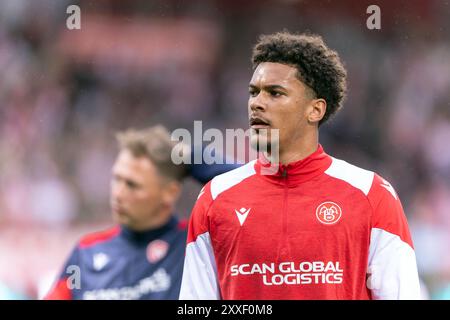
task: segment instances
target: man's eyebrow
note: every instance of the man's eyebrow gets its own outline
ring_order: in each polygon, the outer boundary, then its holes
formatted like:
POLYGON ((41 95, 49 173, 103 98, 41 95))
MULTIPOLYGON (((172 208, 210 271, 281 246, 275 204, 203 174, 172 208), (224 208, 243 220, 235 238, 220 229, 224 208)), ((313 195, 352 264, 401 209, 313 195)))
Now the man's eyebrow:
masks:
MULTIPOLYGON (((280 85, 274 84, 270 84, 272 85, 267 85, 263 86, 263 89, 266 90, 266 91, 279 89, 287 91, 285 90, 288 90, 284 87, 280 85)), ((256 85, 250 83, 249 86, 250 89, 258 89, 260 88, 256 85)))

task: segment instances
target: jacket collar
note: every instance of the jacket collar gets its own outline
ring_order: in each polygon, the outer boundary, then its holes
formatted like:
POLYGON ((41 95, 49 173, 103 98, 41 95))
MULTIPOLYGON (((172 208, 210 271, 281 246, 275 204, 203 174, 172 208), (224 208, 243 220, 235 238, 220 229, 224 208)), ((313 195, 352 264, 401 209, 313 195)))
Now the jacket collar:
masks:
POLYGON ((169 230, 177 227, 178 223, 178 219, 173 215, 169 220, 169 221, 162 226, 157 228, 143 231, 135 231, 121 224, 121 236, 129 240, 138 244, 145 244, 160 237, 165 234, 169 230))
POLYGON ((305 158, 285 165, 281 164, 272 164, 261 154, 259 154, 255 167, 256 173, 262 177, 274 183, 283 185, 294 186, 311 179, 323 173, 331 165, 332 159, 329 155, 325 153, 323 147, 319 144, 316 151, 305 158))

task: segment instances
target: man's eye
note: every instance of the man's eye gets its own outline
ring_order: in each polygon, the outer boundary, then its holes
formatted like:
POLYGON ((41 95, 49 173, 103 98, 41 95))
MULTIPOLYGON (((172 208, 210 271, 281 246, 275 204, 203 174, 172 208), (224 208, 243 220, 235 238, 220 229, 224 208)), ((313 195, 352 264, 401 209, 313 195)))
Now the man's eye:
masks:
POLYGON ((271 91, 270 94, 275 97, 281 96, 283 94, 281 92, 275 91, 271 91))
POLYGON ((249 95, 252 97, 254 97, 258 95, 258 92, 255 90, 249 90, 249 95))
POLYGON ((131 181, 127 181, 126 183, 129 188, 131 189, 135 189, 137 188, 137 184, 131 181))

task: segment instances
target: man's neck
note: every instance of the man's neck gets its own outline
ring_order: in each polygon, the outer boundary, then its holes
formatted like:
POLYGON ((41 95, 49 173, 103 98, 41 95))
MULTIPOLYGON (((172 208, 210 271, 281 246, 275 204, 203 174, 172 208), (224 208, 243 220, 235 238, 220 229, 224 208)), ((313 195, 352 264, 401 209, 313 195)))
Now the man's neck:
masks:
POLYGON ((306 158, 316 151, 318 147, 318 133, 313 133, 303 137, 295 142, 287 146, 280 146, 279 155, 279 163, 283 165, 287 165, 287 164, 301 160, 306 158))
POLYGON ((156 216, 146 223, 139 226, 129 226, 130 229, 136 232, 142 232, 151 230, 155 230, 160 228, 169 222, 170 219, 172 214, 172 209, 174 208, 164 208, 166 209, 160 211, 156 216))
POLYGON ((304 148, 300 150, 294 150, 281 153, 280 151, 280 163, 284 165, 286 165, 293 162, 299 161, 306 158, 316 151, 319 144, 315 144, 304 148))

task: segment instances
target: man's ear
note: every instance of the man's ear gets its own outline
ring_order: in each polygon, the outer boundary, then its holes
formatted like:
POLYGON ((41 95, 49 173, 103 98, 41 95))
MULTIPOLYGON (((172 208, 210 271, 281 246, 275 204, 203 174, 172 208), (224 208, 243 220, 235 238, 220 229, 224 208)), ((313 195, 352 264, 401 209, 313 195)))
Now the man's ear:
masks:
POLYGON ((175 180, 171 180, 166 182, 164 187, 162 191, 162 199, 164 203, 171 205, 175 205, 181 193, 182 188, 181 183, 175 180))
POLYGON ((308 122, 312 124, 314 123, 318 123, 324 116, 326 112, 326 106, 327 108, 326 102, 324 99, 320 98, 318 99, 313 99, 310 104, 309 112, 307 116, 308 122))

